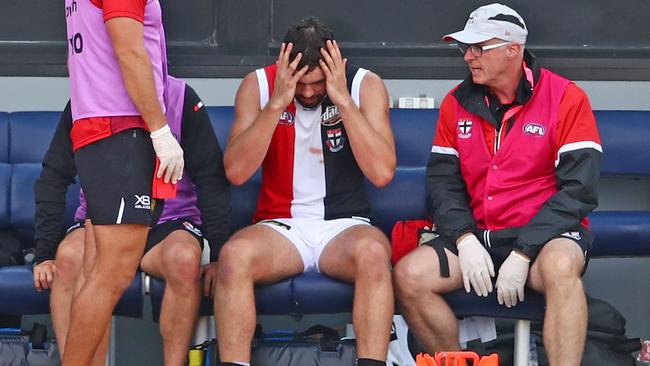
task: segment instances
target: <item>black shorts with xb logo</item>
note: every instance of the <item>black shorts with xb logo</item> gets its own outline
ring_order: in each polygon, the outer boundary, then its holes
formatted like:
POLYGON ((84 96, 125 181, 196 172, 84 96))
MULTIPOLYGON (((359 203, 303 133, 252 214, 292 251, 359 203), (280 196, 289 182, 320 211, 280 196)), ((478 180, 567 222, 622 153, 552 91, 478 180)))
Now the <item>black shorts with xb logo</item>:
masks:
POLYGON ((75 162, 87 203, 87 216, 94 225, 121 224, 140 224, 151 225, 154 221, 154 211, 156 207, 156 201, 151 197, 153 177, 155 164, 155 154, 148 131, 138 128, 133 128, 118 133, 80 148, 75 154, 75 162))

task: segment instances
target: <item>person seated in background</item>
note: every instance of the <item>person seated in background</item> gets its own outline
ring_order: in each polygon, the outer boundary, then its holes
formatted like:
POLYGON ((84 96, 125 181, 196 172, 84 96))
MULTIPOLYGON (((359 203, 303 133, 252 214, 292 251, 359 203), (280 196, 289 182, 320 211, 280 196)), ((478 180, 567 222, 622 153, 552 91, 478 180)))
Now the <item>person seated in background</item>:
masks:
POLYGON ((545 294, 546 302, 543 337, 550 365, 579 365, 586 335, 587 307, 581 276, 587 265, 592 239, 586 216, 598 205, 598 187, 602 150, 595 119, 587 96, 578 86, 538 65, 534 57, 525 47, 528 32, 523 19, 515 10, 500 4, 489 4, 473 11, 463 30, 442 37, 446 41, 455 40, 469 68, 470 76, 447 94, 440 107, 440 115, 427 168, 427 190, 438 236, 427 246, 421 246, 399 261, 394 271, 396 297, 409 326, 428 352, 459 350, 458 329, 455 316, 441 295, 463 287, 469 293, 472 287, 478 296, 487 296, 493 289, 492 277, 496 275, 496 290, 499 303, 511 308, 524 299, 525 285, 545 294), (480 241, 474 233, 487 231, 513 236, 508 244, 491 245, 489 240, 480 241))
POLYGON ((389 121, 387 92, 381 77, 364 69, 350 66, 343 57, 331 31, 314 17, 300 21, 287 31, 276 63, 250 73, 243 80, 236 95, 235 117, 224 158, 225 173, 233 184, 242 185, 262 166, 262 183, 254 219, 256 223, 236 233, 223 247, 220 258, 214 302, 219 353, 224 365, 246 365, 250 363, 250 346, 255 327, 254 284, 273 282, 308 271, 320 272, 355 284, 353 321, 357 338, 359 366, 385 365, 394 303, 390 272, 390 245, 384 234, 370 223, 370 208, 364 193, 364 178, 380 188, 392 180, 396 164, 395 144, 389 121))
MULTIPOLYGON (((229 185, 223 169, 222 152, 203 104, 193 89, 180 80, 168 77, 166 95, 167 117, 172 133, 177 136, 184 152, 184 179, 179 181, 175 198, 166 200, 159 219, 149 230, 144 255, 139 263, 142 270, 166 281, 160 320, 160 328, 163 339, 165 365, 184 365, 197 314, 201 291, 201 255, 205 237, 209 242, 211 263, 203 267, 204 279, 204 294, 208 294, 215 277, 219 250, 230 234, 230 200, 229 185)), ((35 186, 36 212, 35 224, 36 258, 37 263, 34 267, 34 284, 38 291, 51 288, 50 306, 56 335, 62 357, 65 351, 72 300, 82 285, 89 269, 83 266, 83 256, 94 257, 93 246, 84 246, 84 235, 93 228, 86 216, 86 206, 82 190, 80 194, 80 205, 75 212, 75 223, 61 240, 66 193, 76 174, 69 134, 72 121, 68 102, 43 163, 43 170, 35 186)), ((104 365, 109 336, 107 331, 93 360, 93 365, 104 365)))

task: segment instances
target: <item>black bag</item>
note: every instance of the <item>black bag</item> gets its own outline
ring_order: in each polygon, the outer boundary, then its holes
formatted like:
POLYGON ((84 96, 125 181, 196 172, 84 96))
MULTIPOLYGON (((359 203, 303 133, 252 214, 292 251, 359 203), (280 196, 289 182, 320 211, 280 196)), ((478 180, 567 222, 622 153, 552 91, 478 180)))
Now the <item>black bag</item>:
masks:
MULTIPOLYGON (((626 365, 633 366, 637 364, 634 359, 631 354, 641 349, 641 342, 639 338, 628 339, 625 333, 625 319, 618 310, 608 303, 599 299, 587 297, 588 311, 589 309, 587 335, 581 366, 595 366, 626 365)), ((548 364, 544 348, 540 325, 536 325, 531 329, 535 335, 538 346, 538 357, 540 366, 548 364)))
MULTIPOLYGON (((622 366, 626 365, 635 366, 635 361, 631 353, 638 351, 642 346, 639 338, 628 339, 625 333, 625 318, 611 305, 604 301, 587 296, 588 316, 587 336, 581 366, 622 366)), ((501 366, 510 366, 512 362, 514 335, 513 337, 514 327, 511 322, 497 321, 497 339, 484 345, 487 352, 499 352, 501 366)), ((543 343, 542 332, 542 323, 534 321, 531 325, 531 335, 535 340, 537 351, 538 366, 547 366, 548 362, 543 343)))
POLYGON ((0 366, 60 366, 60 356, 55 342, 47 340, 47 329, 45 325, 36 323, 31 331, 24 331, 20 329, 14 329, 8 328, 0 329, 0 366))
MULTIPOLYGON (((317 365, 322 366, 352 366, 356 364, 356 341, 352 339, 340 339, 337 330, 320 325, 316 325, 303 332, 297 333, 290 331, 277 331, 266 333, 262 331, 260 325, 256 330, 251 351, 251 366, 274 366, 278 365, 289 366, 317 365)), ((204 365, 217 366, 221 364, 219 358, 215 339, 193 348, 205 350, 206 359, 204 365)))
POLYGON ((340 340, 338 332, 333 329, 320 325, 316 325, 303 332, 295 334, 292 339, 283 339, 274 337, 273 333, 263 334, 254 340, 251 357, 251 366, 273 366, 277 365, 296 366, 310 365, 333 366, 352 366, 356 364, 356 340, 340 340))

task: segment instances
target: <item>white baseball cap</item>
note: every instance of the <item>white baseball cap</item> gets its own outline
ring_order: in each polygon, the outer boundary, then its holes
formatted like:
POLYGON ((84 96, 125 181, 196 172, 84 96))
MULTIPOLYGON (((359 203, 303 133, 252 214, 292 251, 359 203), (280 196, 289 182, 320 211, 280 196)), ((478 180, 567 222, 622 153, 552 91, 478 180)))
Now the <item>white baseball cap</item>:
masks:
POLYGON ((468 44, 474 44, 484 42, 490 39, 496 38, 520 44, 525 44, 528 32, 524 20, 516 11, 509 7, 498 3, 494 3, 477 8, 471 13, 467 22, 463 30, 443 36, 443 40, 447 42, 454 40, 468 44))

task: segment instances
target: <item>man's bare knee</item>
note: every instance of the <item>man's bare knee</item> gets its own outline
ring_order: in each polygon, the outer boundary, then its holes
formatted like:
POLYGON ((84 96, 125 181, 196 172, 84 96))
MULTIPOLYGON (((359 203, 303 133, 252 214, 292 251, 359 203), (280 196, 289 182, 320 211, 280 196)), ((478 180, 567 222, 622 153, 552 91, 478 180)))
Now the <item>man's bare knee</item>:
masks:
POLYGON ((355 244, 355 250, 353 256, 353 261, 356 267, 356 276, 357 278, 361 276, 369 277, 375 280, 379 280, 383 279, 388 280, 390 277, 390 255, 386 245, 383 243, 372 238, 364 238, 355 244))
POLYGON ((235 238, 228 241, 222 248, 220 252, 217 281, 221 283, 228 283, 231 281, 238 279, 247 278, 251 276, 251 268, 255 252, 254 249, 249 240, 235 238))
POLYGON ((394 282, 398 295, 402 290, 407 291, 401 295, 408 296, 409 292, 412 296, 420 296, 422 293, 427 292, 438 294, 444 294, 462 287, 462 281, 458 264, 457 257, 445 250, 445 254, 447 257, 447 264, 449 268, 450 277, 443 277, 441 273, 441 266, 439 258, 436 252, 431 247, 423 246, 418 248, 398 263, 394 272, 394 282))
POLYGON ((576 264, 567 258, 558 258, 553 262, 550 260, 540 263, 540 273, 544 283, 544 286, 547 290, 554 287, 569 285, 573 285, 575 282, 580 280, 580 270, 576 264))
POLYGON ((460 283, 459 270, 454 256, 448 259, 451 277, 442 277, 440 271, 440 266, 438 257, 436 252, 430 247, 423 246, 418 248, 413 252, 399 261, 396 266, 393 272, 394 284, 397 294, 402 298, 416 298, 426 292, 430 292, 440 294, 446 293, 458 288, 457 283, 460 283))
POLYGON ((539 274, 544 284, 544 288, 547 290, 554 287, 561 286, 574 286, 575 282, 580 280, 581 274, 585 261, 580 249, 575 242, 568 240, 560 239, 549 242, 540 253, 535 264, 538 268, 539 274))
POLYGON ((398 262, 393 271, 393 280, 395 293, 399 302, 403 304, 407 304, 415 300, 425 291, 429 291, 430 287, 427 285, 432 278, 426 267, 405 259, 398 262))
POLYGON ((82 268, 83 262, 84 241, 70 241, 68 242, 63 242, 56 251, 56 279, 55 283, 60 282, 59 285, 69 285, 74 286, 82 268))
POLYGON ((188 287, 198 283, 200 276, 200 268, 201 254, 200 247, 194 242, 176 242, 169 246, 163 254, 163 260, 162 262, 164 267, 161 272, 164 274, 166 282, 171 286, 177 286, 188 287))

